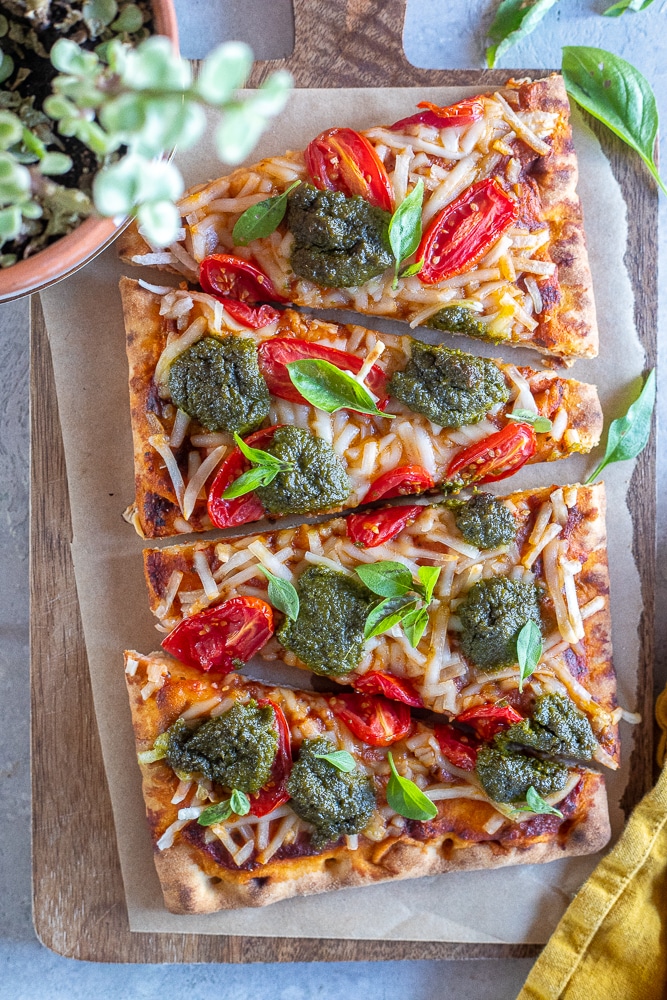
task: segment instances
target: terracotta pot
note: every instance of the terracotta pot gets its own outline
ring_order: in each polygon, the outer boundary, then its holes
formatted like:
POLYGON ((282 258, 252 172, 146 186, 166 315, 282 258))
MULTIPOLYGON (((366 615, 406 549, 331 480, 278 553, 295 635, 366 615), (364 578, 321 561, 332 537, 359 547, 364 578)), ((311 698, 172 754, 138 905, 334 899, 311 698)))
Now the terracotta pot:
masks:
MULTIPOLYGON (((7 301, 38 291, 65 278, 88 262, 110 244, 127 224, 127 219, 118 225, 110 219, 90 217, 75 230, 29 258, 14 265, 0 270, 0 302, 7 301)), ((155 29, 155 33, 169 37, 178 52, 178 28, 173 0, 152 0, 155 29)))

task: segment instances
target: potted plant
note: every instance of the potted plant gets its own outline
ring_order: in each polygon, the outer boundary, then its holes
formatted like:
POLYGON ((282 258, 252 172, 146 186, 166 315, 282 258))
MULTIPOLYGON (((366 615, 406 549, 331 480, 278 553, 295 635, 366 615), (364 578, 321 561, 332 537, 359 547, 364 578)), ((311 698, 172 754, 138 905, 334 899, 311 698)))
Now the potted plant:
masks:
POLYGON ((163 245, 174 239, 181 221, 174 203, 184 189, 180 173, 163 153, 175 147, 187 148, 196 143, 205 128, 207 107, 222 113, 216 136, 220 157, 230 164, 240 162, 250 151, 270 117, 283 108, 292 80, 282 71, 268 78, 260 89, 241 100, 235 93, 244 84, 252 64, 252 52, 240 42, 221 45, 208 56, 195 80, 189 63, 178 55, 176 21, 171 0, 2 0, 0 18, 0 301, 33 292, 67 276, 101 250, 116 236, 127 217, 136 216, 148 241, 163 245))

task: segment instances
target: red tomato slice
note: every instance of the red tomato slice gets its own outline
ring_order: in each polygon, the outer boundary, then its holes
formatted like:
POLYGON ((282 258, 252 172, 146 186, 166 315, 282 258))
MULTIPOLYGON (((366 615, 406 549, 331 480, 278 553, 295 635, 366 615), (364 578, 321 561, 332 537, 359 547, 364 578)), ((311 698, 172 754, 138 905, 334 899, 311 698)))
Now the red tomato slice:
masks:
MULTIPOLYGON (((293 361, 312 358, 326 360, 340 369, 357 374, 364 364, 364 360, 355 355, 337 349, 295 338, 279 337, 264 342, 259 346, 258 353, 260 369, 270 393, 283 399, 299 403, 307 402, 294 386, 290 378, 286 365, 293 361)), ((386 389, 387 375, 379 365, 373 365, 365 381, 368 387, 379 399, 378 408, 382 409, 387 405, 388 399, 386 389)))
POLYGON ((422 467, 418 465, 400 467, 385 473, 373 482, 369 490, 361 502, 365 504, 384 499, 421 493, 433 488, 435 484, 429 473, 422 467))
POLYGON ((373 205, 387 212, 393 212, 393 189, 383 165, 371 143, 363 135, 349 128, 332 128, 322 133, 310 142, 305 152, 306 167, 316 187, 322 190, 338 190, 349 196, 359 195, 373 205))
POLYGON ((233 598, 181 621, 162 643, 162 647, 169 653, 188 665, 201 670, 225 674, 235 669, 238 660, 246 662, 267 642, 274 632, 273 611, 265 601, 253 597, 246 596, 233 598))
POLYGON ((457 454, 447 469, 446 478, 447 482, 456 482, 466 485, 499 481, 511 475, 524 465, 536 451, 537 441, 534 429, 531 425, 520 423, 506 425, 508 426, 457 454))
POLYGON ((393 507, 359 514, 352 514, 347 517, 347 534, 355 545, 366 548, 375 547, 395 537, 409 524, 415 520, 424 509, 419 505, 393 507))
POLYGON ((449 106, 441 107, 426 101, 420 102, 416 107, 428 109, 428 110, 400 120, 388 128, 392 130, 399 130, 405 127, 417 124, 424 124, 441 129, 456 126, 468 126, 483 117, 484 111, 483 102, 474 98, 470 98, 449 106))
POLYGON ((508 195, 494 179, 490 178, 472 185, 437 214, 424 234, 416 256, 416 260, 423 260, 423 265, 418 275, 420 282, 430 285, 468 270, 482 257, 487 250, 518 217, 518 203, 508 195))
POLYGON ((228 303, 231 302, 230 314, 234 315, 234 311, 241 317, 249 314, 240 309, 240 305, 252 306, 270 301, 287 302, 286 298, 278 293, 269 277, 256 266, 237 256, 226 254, 217 254, 206 257, 200 264, 200 283, 203 290, 217 298, 228 308, 228 303))
POLYGON ((364 694, 380 694, 391 700, 400 702, 413 707, 423 707, 423 700, 410 682, 400 679, 381 671, 370 671, 352 683, 355 690, 364 694))
POLYGON ((474 738, 457 730, 449 724, 441 724, 434 727, 434 733, 443 754, 454 766, 469 771, 474 770, 476 764, 478 745, 474 738))
MULTIPOLYGON (((252 492, 233 499, 223 499, 222 495, 230 484, 249 468, 250 464, 237 447, 222 462, 210 488, 208 496, 208 513, 214 525, 220 529, 241 525, 261 519, 266 512, 256 492, 252 492)), ((248 446, 262 448, 269 443, 279 425, 276 425, 256 432, 244 439, 248 446)))
POLYGON ((484 741, 490 741, 498 733, 508 728, 513 724, 522 721, 523 716, 509 705, 486 704, 472 707, 459 714, 456 718, 457 722, 469 724, 474 730, 477 736, 484 741))
POLYGON ((269 780, 266 785, 255 794, 251 796, 251 814, 258 817, 263 816, 271 812, 279 806, 288 801, 290 797, 286 787, 292 766, 291 739, 289 727, 283 711, 277 704, 269 699, 262 699, 257 702, 259 706, 271 705, 275 713, 276 727, 278 731, 278 745, 269 780))
POLYGON ((383 697, 358 694, 340 694, 330 699, 330 704, 334 714, 346 724, 353 734, 366 743, 373 746, 388 746, 398 741, 410 732, 412 725, 410 709, 406 704, 390 701, 383 697))
POLYGON ((229 298, 221 298, 226 311, 234 320, 250 329, 261 329, 277 321, 280 317, 280 311, 267 304, 259 306, 251 306, 244 302, 229 298))

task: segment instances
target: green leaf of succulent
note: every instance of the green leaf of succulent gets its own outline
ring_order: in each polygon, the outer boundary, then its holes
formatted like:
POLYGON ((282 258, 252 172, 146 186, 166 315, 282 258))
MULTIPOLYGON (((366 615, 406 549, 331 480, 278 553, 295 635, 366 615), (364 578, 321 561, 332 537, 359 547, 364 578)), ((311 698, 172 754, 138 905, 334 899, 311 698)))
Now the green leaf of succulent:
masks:
POLYGON ((615 3, 602 12, 604 16, 618 17, 628 10, 632 12, 637 12, 647 9, 653 2, 653 0, 619 0, 619 2, 615 3))
POLYGON ((409 569, 401 563, 388 560, 356 566, 355 571, 369 590, 373 593, 386 598, 402 596, 414 588, 412 575, 409 569))
POLYGON ((250 811, 250 801, 247 795, 242 790, 234 789, 231 794, 230 801, 231 808, 236 815, 241 816, 247 815, 250 811))
POLYGON ((19 117, 10 111, 0 110, 0 149, 5 150, 10 148, 21 140, 23 135, 23 125, 19 117))
POLYGON ((528 620, 519 633, 517 640, 517 658, 519 666, 519 691, 523 691, 523 682, 533 674, 540 661, 543 651, 542 635, 538 625, 532 620, 528 620))
POLYGON ((436 805, 424 794, 414 782, 401 776, 398 772, 394 763, 392 752, 389 750, 387 757, 391 771, 391 776, 386 789, 386 795, 389 806, 397 813, 406 818, 424 822, 436 818, 438 811, 436 805))
POLYGON ((395 275, 393 288, 397 287, 401 263, 416 251, 421 241, 422 231, 422 208, 424 189, 424 181, 420 179, 393 214, 388 229, 389 242, 395 259, 395 275))
POLYGON ((52 65, 62 73, 83 77, 91 75, 99 69, 101 64, 97 55, 93 52, 81 49, 75 42, 66 38, 59 38, 51 48, 50 57, 52 65))
POLYGON ((7 241, 15 238, 20 233, 22 222, 22 214, 20 208, 13 205, 0 210, 0 240, 7 241))
POLYGON ((130 90, 143 91, 179 92, 190 87, 192 83, 192 73, 189 63, 176 53, 170 40, 162 36, 151 36, 140 43, 137 47, 126 51, 122 68, 122 81, 130 90))
POLYGON ((9 24, 8 20, 4 15, 0 14, 0 38, 5 37, 9 30, 9 24))
POLYGON ((102 215, 110 217, 124 216, 130 213, 138 202, 142 182, 141 171, 145 161, 129 156, 98 172, 93 183, 93 195, 96 208, 102 215))
POLYGON ((224 116, 216 131, 216 145, 219 158, 224 162, 232 165, 236 165, 246 158, 256 143, 265 127, 265 118, 254 113, 243 104, 231 104, 224 109, 224 116))
POLYGON ((351 773, 356 767, 356 763, 355 759, 348 751, 342 750, 332 750, 331 752, 325 753, 315 753, 314 758, 323 759, 334 766, 338 770, 344 773, 351 773))
POLYGON ((393 419, 393 415, 384 413, 379 410, 368 390, 351 375, 325 360, 319 359, 303 359, 286 364, 290 379, 297 390, 312 405, 330 414, 341 409, 347 409, 393 419))
POLYGON ((299 612, 299 595, 292 583, 275 575, 265 567, 260 564, 259 569, 268 580, 268 595, 269 603, 293 621, 297 620, 299 612))
POLYGON ((655 368, 647 377, 639 396, 629 408, 625 416, 615 419, 609 427, 605 454, 602 461, 591 476, 586 481, 587 485, 593 482, 607 465, 620 461, 629 460, 639 455, 649 441, 652 417, 656 396, 655 368))
POLYGON ((367 616, 364 632, 364 638, 368 639, 384 633, 403 621, 414 611, 419 609, 419 602, 415 599, 400 597, 393 597, 381 601, 367 616))
POLYGON ((508 414, 507 418, 511 421, 531 424, 537 433, 547 433, 551 431, 552 427, 552 421, 547 418, 528 410, 519 408, 508 414))
POLYGON ((288 194, 302 182, 296 181, 281 194, 264 200, 248 208, 238 219, 233 229, 232 234, 234 245, 241 246, 247 246, 252 240, 265 237, 273 233, 283 220, 287 207, 288 194))
POLYGON ((293 79, 290 73, 284 70, 278 70, 270 75, 248 99, 248 103, 253 112, 260 115, 265 119, 279 114, 284 108, 293 85, 293 79))
POLYGON ((96 22, 103 27, 109 25, 116 17, 118 13, 118 5, 116 0, 87 0, 82 6, 82 14, 85 21, 96 22))
POLYGON ((235 91, 243 86, 251 70, 253 58, 251 49, 245 43, 234 41, 217 46, 205 59, 195 82, 195 88, 207 102, 214 106, 220 105, 230 100, 235 91))
POLYGON ((25 200, 31 189, 31 177, 27 168, 15 162, 13 157, 8 152, 0 152, 0 205, 11 204, 25 200))
POLYGON ((140 231, 154 245, 160 247, 168 246, 176 240, 181 224, 181 216, 175 205, 169 199, 155 202, 145 202, 139 206, 136 213, 140 231))
POLYGON ((493 68, 501 56, 511 47, 534 30, 537 25, 558 0, 501 0, 488 33, 488 37, 491 44, 486 51, 487 67, 493 68))
POLYGON ((0 52, 0 83, 2 83, 10 77, 14 71, 15 65, 13 58, 8 54, 0 52))
POLYGON ((42 157, 40 161, 40 170, 42 174, 49 176, 55 176, 67 173, 72 168, 72 160, 68 155, 58 152, 47 152, 42 157))
POLYGON ((53 94, 44 99, 43 105, 43 111, 53 119, 57 121, 63 119, 73 119, 78 117, 79 113, 75 104, 66 98, 58 94, 53 94))
POLYGON ((517 812, 527 812, 539 814, 550 814, 563 818, 563 813, 559 810, 548 803, 542 798, 533 786, 530 786, 526 794, 526 806, 515 806, 517 812))
POLYGON ((125 33, 132 34, 138 32, 141 28, 143 24, 143 16, 140 8, 133 4, 127 4, 122 10, 116 19, 111 25, 112 30, 118 33, 125 33))
POLYGON ((423 597, 426 604, 430 603, 432 599, 434 589, 441 572, 442 567, 424 566, 420 566, 418 572, 418 576, 423 586, 423 597))

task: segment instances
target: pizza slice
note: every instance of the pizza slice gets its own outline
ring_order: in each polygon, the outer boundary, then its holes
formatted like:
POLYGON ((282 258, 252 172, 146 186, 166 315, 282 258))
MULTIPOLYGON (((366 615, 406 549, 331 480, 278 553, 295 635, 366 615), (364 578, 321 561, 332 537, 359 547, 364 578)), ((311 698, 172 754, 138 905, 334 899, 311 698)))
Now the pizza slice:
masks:
POLYGON ((511 474, 526 462, 549 461, 594 448, 602 430, 602 412, 595 387, 547 372, 521 367, 367 329, 322 322, 291 310, 264 312, 256 329, 240 326, 218 300, 202 292, 155 287, 123 278, 120 284, 126 325, 137 500, 127 515, 145 538, 236 526, 289 513, 310 514, 343 509, 394 496, 423 493, 445 484, 454 489, 471 482, 495 481, 511 474), (237 431, 259 459, 253 463, 232 438, 237 431))
POLYGON ((241 319, 250 302, 289 302, 312 308, 345 308, 490 341, 526 346, 569 362, 598 354, 598 335, 580 203, 576 192, 577 166, 569 119, 570 109, 562 78, 556 74, 534 82, 510 80, 505 88, 443 108, 422 101, 416 113, 395 123, 359 131, 334 127, 313 138, 306 149, 269 158, 189 191, 180 204, 184 224, 181 238, 164 252, 148 246, 134 228, 121 237, 121 252, 127 262, 168 267, 229 302, 241 319))
POLYGON ((512 743, 507 721, 499 718, 479 740, 471 726, 461 728, 461 738, 470 740, 469 757, 462 767, 454 765, 446 754, 449 737, 439 726, 413 716, 408 706, 368 695, 363 737, 340 697, 265 685, 234 674, 205 673, 160 654, 125 653, 125 670, 156 866, 167 908, 175 913, 201 913, 247 906, 260 906, 293 896, 458 870, 550 861, 570 855, 591 853, 603 847, 610 835, 604 779, 582 761, 546 759, 512 743))
POLYGON ((430 506, 402 505, 350 515, 316 525, 302 525, 259 535, 143 550, 150 606, 166 636, 163 647, 181 660, 205 669, 232 670, 256 655, 268 662, 280 660, 353 688, 355 693, 340 694, 352 707, 362 705, 364 696, 378 693, 415 707, 424 707, 466 723, 483 707, 501 702, 524 714, 536 696, 562 697, 563 719, 544 716, 541 731, 514 733, 537 749, 567 751, 578 725, 567 713, 583 712, 595 740, 587 744, 590 757, 614 769, 619 763, 618 723, 624 711, 617 706, 611 652, 604 484, 553 487, 496 497, 483 493, 430 506), (533 647, 519 667, 518 637, 533 647))

